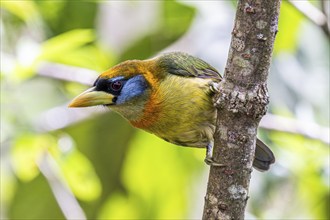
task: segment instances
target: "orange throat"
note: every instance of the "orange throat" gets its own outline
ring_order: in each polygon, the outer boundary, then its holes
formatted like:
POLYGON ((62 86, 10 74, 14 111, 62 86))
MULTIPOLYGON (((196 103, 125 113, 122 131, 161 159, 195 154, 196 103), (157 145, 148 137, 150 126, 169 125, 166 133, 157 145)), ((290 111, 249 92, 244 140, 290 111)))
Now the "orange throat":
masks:
POLYGON ((146 103, 145 108, 143 112, 143 114, 141 118, 137 120, 131 121, 130 122, 133 126, 142 129, 149 130, 158 120, 160 115, 161 109, 158 99, 156 98, 157 96, 158 95, 154 94, 152 96, 151 94, 150 100, 146 103))

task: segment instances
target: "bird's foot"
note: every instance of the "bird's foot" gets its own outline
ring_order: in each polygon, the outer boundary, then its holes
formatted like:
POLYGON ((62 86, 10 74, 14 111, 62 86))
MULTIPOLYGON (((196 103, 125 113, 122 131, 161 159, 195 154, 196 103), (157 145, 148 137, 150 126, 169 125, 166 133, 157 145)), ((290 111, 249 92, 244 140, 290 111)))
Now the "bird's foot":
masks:
POLYGON ((219 93, 220 92, 219 87, 219 83, 211 82, 210 85, 210 90, 214 93, 219 93))
POLYGON ((226 165, 213 161, 215 160, 211 157, 206 157, 204 160, 205 163, 210 166, 223 167, 227 166, 226 165))
POLYGON ((210 141, 206 147, 206 156, 204 160, 204 161, 207 165, 219 167, 223 167, 226 166, 226 165, 219 163, 215 161, 214 160, 212 156, 213 152, 213 145, 214 145, 213 141, 210 141))

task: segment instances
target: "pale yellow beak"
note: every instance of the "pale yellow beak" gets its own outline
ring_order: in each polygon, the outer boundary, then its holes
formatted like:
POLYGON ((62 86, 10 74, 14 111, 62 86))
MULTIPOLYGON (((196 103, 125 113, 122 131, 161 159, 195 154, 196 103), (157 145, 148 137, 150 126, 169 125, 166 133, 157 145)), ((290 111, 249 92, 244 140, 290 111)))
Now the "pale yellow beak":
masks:
POLYGON ((85 91, 73 99, 71 102, 68 106, 71 107, 84 107, 100 105, 109 105, 113 104, 113 99, 115 96, 111 94, 101 91, 96 91, 94 86, 91 88, 85 91))

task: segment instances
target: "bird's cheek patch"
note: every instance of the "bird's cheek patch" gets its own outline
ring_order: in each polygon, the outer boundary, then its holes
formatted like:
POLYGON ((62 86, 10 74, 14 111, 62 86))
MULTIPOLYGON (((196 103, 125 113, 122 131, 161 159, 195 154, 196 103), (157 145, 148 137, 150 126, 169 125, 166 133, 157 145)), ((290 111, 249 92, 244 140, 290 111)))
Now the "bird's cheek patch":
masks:
POLYGON ((122 104, 127 102, 132 99, 137 97, 143 95, 148 86, 148 85, 145 79, 142 75, 138 75, 134 77, 133 77, 126 82, 121 91, 121 93, 118 97, 117 101, 115 102, 118 104, 122 104))

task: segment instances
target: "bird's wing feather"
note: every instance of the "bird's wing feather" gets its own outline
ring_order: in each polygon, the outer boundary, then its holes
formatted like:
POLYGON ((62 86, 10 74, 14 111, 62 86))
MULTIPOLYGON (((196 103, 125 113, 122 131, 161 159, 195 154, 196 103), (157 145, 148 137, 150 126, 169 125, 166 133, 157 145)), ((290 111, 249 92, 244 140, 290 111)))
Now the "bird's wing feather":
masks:
POLYGON ((210 78, 220 80, 221 80, 221 76, 216 69, 204 61, 198 58, 192 56, 188 54, 180 52, 173 52, 171 53, 167 53, 162 55, 158 58, 160 67, 165 69, 168 73, 185 77, 210 78))

